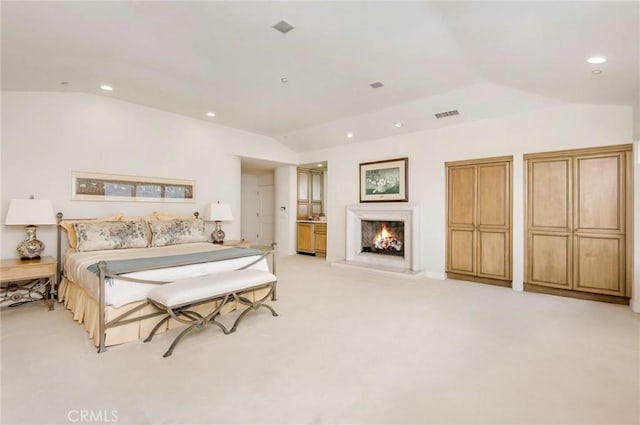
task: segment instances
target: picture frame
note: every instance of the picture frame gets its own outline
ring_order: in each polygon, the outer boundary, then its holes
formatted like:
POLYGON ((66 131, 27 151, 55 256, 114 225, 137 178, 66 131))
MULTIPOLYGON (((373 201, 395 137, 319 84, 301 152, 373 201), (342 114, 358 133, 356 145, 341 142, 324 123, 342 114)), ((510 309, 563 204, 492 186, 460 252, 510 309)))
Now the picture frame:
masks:
POLYGON ((360 163, 360 203, 373 202, 408 202, 408 157, 388 160, 360 163))
POLYGON ((105 201, 183 203, 195 203, 195 182, 191 180, 161 178, 84 172, 72 172, 72 180, 71 184, 72 200, 85 201, 105 201))

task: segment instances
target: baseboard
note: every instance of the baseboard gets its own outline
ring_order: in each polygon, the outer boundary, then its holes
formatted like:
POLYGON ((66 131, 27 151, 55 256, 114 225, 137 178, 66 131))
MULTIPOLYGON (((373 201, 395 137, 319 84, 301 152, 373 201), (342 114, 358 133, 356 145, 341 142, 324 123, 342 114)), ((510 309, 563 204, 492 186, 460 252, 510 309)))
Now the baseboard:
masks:
POLYGON ((512 288, 512 284, 511 281, 506 281, 502 280, 479 277, 468 275, 454 273, 446 273, 446 278, 449 279, 459 280, 472 282, 477 283, 487 284, 496 286, 512 288))
POLYGON ((526 283, 524 284, 524 288, 526 292, 533 292, 579 299, 603 302, 626 305, 630 305, 630 299, 626 297, 585 292, 555 288, 526 283))
POLYGON ((640 313, 640 299, 632 299, 630 303, 630 306, 633 312, 638 313, 640 313))
POLYGON ((429 271, 425 272, 425 276, 428 278, 436 279, 441 280, 446 280, 446 273, 440 272, 427 272, 429 271))

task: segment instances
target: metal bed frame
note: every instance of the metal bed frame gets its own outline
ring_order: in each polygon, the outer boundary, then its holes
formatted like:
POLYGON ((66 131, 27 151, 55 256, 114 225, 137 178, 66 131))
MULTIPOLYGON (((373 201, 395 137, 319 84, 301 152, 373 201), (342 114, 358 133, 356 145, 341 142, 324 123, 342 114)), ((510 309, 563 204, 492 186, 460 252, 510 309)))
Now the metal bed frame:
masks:
MULTIPOLYGON (((128 277, 109 272, 105 261, 98 262, 99 278, 99 341, 97 353, 101 353, 107 350, 105 344, 107 329, 125 325, 131 323, 166 314, 166 311, 157 311, 133 318, 129 317, 134 313, 152 304, 147 300, 143 303, 109 321, 106 320, 106 312, 105 287, 107 278, 116 278, 132 282, 152 284, 162 284, 169 283, 169 281, 153 281, 128 277)), ((57 267, 56 274, 58 285, 60 284, 64 270, 62 268, 62 229, 63 213, 59 211, 56 215, 57 221, 57 267)), ((241 270, 246 269, 256 264, 266 258, 271 257, 271 272, 276 276, 276 259, 277 245, 275 242, 271 244, 271 250, 264 252, 259 258, 236 270, 241 270)), ((147 267, 129 271, 126 273, 194 264, 199 263, 196 261, 186 261, 188 262, 175 263, 168 265, 162 265, 154 267, 147 267)), ((272 291, 266 296, 270 295, 272 300, 276 301, 276 289, 274 284, 272 291)), ((86 218, 82 219, 67 219, 72 221, 81 220, 91 220, 91 218, 86 218)), ((195 212, 193 217, 198 218, 199 213, 195 212)), ((57 296, 57 287, 51 290, 55 290, 57 296)))

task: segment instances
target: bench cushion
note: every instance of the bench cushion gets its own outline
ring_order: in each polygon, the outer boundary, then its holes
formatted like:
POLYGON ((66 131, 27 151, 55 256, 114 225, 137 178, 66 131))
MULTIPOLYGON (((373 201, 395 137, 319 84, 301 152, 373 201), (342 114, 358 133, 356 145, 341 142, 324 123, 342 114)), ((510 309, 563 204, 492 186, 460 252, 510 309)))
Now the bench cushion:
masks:
POLYGON ((174 308, 209 299, 215 298, 222 295, 277 281, 276 275, 266 271, 251 269, 245 269, 183 279, 154 287, 148 294, 149 299, 165 307, 174 308))

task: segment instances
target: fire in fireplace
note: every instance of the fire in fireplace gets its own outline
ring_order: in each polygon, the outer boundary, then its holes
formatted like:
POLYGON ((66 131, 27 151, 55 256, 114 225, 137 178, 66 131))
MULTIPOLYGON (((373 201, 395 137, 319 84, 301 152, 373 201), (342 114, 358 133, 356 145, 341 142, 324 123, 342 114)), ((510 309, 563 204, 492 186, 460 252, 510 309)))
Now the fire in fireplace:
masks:
POLYGON ((367 220, 361 220, 361 232, 362 236, 361 247, 361 252, 365 252, 397 256, 404 256, 404 221, 389 221, 367 220))

